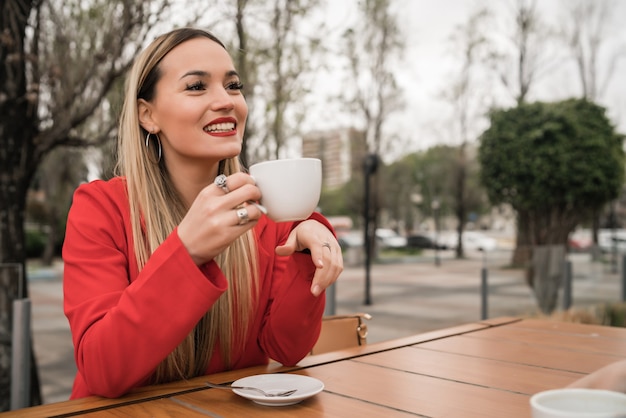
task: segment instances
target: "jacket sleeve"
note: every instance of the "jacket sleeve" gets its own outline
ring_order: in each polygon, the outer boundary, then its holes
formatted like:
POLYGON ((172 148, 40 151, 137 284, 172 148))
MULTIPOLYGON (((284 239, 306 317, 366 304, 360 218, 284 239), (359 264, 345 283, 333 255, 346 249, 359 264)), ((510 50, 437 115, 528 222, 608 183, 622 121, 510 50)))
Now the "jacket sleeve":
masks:
MULTIPOLYGON (((318 297, 313 296, 310 290, 312 279, 316 269, 310 254, 297 252, 287 257, 280 257, 276 256, 272 268, 272 297, 265 315, 260 343, 266 353, 273 359, 285 365, 294 365, 308 354, 318 339, 321 328, 321 319, 323 315, 325 306, 325 291, 318 297)), ((286 241, 288 235, 297 224, 293 224, 290 228, 278 228, 276 238, 276 242, 267 249, 273 252, 275 246, 280 245, 286 241)), ((335 233, 327 220, 321 214, 315 213, 309 219, 314 219, 322 223, 335 233)))
POLYGON ((107 397, 117 397, 134 387, 145 383, 156 367, 184 338, 227 287, 226 279, 215 263, 209 263, 201 269, 196 266, 174 231, 153 254, 140 273, 136 273, 128 223, 123 222, 126 215, 122 204, 102 187, 99 183, 80 187, 77 191, 68 218, 63 254, 64 262, 64 309, 70 323, 78 371, 91 393, 107 397))

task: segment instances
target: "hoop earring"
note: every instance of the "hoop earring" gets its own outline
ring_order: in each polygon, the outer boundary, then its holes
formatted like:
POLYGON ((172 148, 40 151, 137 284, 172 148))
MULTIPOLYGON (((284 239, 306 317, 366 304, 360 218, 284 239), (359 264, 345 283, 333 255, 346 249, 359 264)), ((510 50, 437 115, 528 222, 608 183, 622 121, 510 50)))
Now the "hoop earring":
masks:
POLYGON ((147 150, 149 150, 149 144, 150 136, 152 135, 156 138, 155 140, 158 145, 158 158, 156 162, 157 164, 161 161, 162 155, 162 148, 160 140, 158 136, 158 134, 153 134, 151 132, 148 132, 145 141, 145 145, 147 150))

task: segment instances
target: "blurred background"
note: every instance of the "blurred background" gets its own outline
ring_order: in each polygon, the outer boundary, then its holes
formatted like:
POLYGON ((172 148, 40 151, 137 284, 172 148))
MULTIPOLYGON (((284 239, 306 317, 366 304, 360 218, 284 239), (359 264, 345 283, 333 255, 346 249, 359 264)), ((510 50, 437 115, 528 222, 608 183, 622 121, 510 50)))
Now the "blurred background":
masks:
MULTIPOLYGON (((249 112, 242 161, 247 165, 263 160, 301 156, 322 158, 324 188, 318 209, 334 223, 349 265, 363 267, 368 278, 371 264, 385 257, 406 258, 428 251, 461 261, 469 252, 507 248, 506 266, 521 270, 528 286, 535 290, 547 265, 576 251, 617 272, 622 252, 626 251, 623 135, 626 130, 626 28, 619 19, 626 14, 625 2, 605 0, 511 0, 501 1, 339 0, 184 0, 2 0, 0 14, 0 265, 23 267, 0 271, 0 400, 8 399, 13 301, 28 297, 28 275, 59 262, 67 214, 75 188, 82 182, 113 176, 116 132, 125 74, 137 53, 157 35, 178 26, 197 26, 211 30, 227 45, 243 81, 249 112)), ((548 280, 551 296, 537 302, 542 312, 553 312, 562 268, 548 280)), ((33 400, 39 399, 36 364, 33 371, 33 400)))
MULTIPOLYGON (((406 236, 423 231, 434 236, 434 230, 483 229, 515 232, 519 203, 504 192, 533 185, 532 168, 549 170, 552 163, 565 165, 563 190, 605 173, 589 164, 582 167, 568 148, 585 149, 589 136, 577 140, 564 124, 553 133, 569 137, 545 152, 554 154, 547 166, 494 168, 495 172, 518 170, 519 177, 494 184, 481 180, 481 164, 515 156, 506 152, 522 152, 529 158, 538 158, 543 151, 524 148, 537 145, 520 139, 517 150, 503 148, 481 156, 481 141, 495 113, 521 105, 585 99, 605 110, 603 116, 618 136, 626 126, 626 31, 617 20, 626 5, 613 1, 539 1, 475 2, 451 0, 434 4, 417 1, 221 1, 183 2, 145 1, 36 3, 26 18, 22 44, 27 54, 21 73, 5 72, 3 127, 3 184, 16 186, 16 190, 5 192, 4 214, 25 208, 27 256, 56 256, 63 239, 64 217, 77 183, 112 176, 117 117, 124 75, 134 56, 151 38, 177 25, 196 25, 212 30, 227 43, 244 81, 250 111, 243 157, 247 165, 260 160, 298 156, 319 157, 324 161, 324 194, 319 209, 328 216, 349 216, 355 229, 364 228, 365 181, 371 177, 372 222, 406 236), (24 88, 19 109, 8 110, 13 89, 24 88), (561 163, 555 155, 572 155, 561 163), (25 206, 18 198, 25 194, 25 206)), ((576 222, 576 227, 610 228, 624 216, 618 190, 606 190, 593 214, 576 222)), ((20 59, 10 42, 11 16, 6 13, 4 51, 5 63, 20 59)), ((537 115, 528 115, 539 130, 550 122, 537 115)), ((578 200, 570 203, 582 210, 589 203, 578 200)), ((571 109, 572 120, 588 116, 571 109)), ((608 153, 615 144, 604 144, 608 153)), ((514 132, 512 124, 501 129, 514 132)))

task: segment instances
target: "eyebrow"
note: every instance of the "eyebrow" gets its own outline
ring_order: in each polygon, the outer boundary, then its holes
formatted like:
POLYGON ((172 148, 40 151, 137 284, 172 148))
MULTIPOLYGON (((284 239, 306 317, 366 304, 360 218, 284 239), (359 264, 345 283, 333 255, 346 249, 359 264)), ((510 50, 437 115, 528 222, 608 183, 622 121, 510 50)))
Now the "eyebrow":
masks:
MULTIPOLYGON (((211 74, 207 72, 202 70, 193 70, 184 74, 179 78, 182 79, 191 76, 207 77, 211 74)), ((238 78, 239 74, 235 70, 231 70, 226 73, 226 77, 230 77, 237 76, 238 78)))

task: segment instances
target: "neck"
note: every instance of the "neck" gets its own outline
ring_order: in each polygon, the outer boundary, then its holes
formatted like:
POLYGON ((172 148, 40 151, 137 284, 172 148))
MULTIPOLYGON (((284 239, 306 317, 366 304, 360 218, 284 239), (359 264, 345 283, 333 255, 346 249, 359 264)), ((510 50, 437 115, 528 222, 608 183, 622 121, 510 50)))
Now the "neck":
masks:
POLYGON ((217 175, 219 161, 204 161, 186 162, 182 164, 166 164, 168 168, 168 172, 174 186, 182 198, 184 203, 187 208, 193 203, 200 191, 212 183, 217 175))

